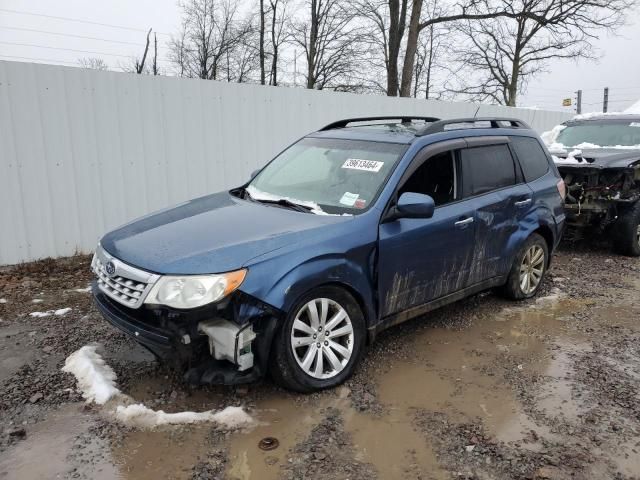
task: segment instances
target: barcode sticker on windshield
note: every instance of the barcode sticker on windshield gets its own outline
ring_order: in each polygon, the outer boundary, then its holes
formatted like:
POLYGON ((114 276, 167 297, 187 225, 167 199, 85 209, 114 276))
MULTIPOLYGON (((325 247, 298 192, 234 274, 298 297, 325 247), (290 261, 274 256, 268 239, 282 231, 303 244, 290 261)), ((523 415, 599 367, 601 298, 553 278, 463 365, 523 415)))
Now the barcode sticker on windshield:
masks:
POLYGON ((348 169, 365 170, 363 171, 379 172, 385 162, 351 158, 346 160, 342 166, 342 168, 348 169))

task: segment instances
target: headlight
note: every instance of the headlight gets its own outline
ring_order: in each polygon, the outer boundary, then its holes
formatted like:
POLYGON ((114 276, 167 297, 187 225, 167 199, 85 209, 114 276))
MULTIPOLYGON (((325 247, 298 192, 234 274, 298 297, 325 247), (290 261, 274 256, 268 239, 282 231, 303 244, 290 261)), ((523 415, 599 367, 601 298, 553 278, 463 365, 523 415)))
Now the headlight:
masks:
POLYGON ((232 272, 214 275, 174 276, 162 276, 152 288, 144 303, 149 304, 158 304, 180 309, 189 309, 198 307, 221 300, 240 286, 246 275, 246 269, 232 272))

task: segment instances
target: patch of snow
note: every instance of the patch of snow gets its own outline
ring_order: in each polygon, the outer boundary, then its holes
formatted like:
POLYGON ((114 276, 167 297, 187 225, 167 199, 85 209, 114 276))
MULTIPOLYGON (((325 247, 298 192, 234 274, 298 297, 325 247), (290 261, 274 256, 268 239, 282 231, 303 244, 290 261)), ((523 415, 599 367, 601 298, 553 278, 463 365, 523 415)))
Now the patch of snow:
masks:
POLYGON ((588 149, 593 149, 604 148, 599 145, 587 142, 582 142, 584 143, 579 144, 574 147, 574 152, 580 152, 581 150, 588 149))
POLYGON ((50 310, 42 312, 33 312, 29 314, 32 317, 38 318, 51 316, 52 315, 60 316, 64 315, 72 310, 71 308, 67 307, 68 308, 64 308, 56 310, 50 310))
POLYGON ((43 299, 41 299, 35 298, 37 299, 33 299, 32 298, 31 303, 37 304, 38 303, 42 303, 43 301, 43 299))
POLYGON ((252 419, 241 407, 229 407, 217 412, 210 411, 202 412, 193 412, 189 411, 174 413, 167 413, 161 410, 156 411, 148 408, 141 404, 135 404, 126 406, 120 405, 116 408, 115 415, 116 419, 126 425, 131 426, 147 428, 152 428, 163 425, 189 424, 207 422, 211 422, 216 423, 230 429, 234 429, 246 426, 252 423, 252 419))
POLYGON ((61 371, 73 374, 76 378, 83 397, 89 402, 94 402, 100 405, 104 404, 113 397, 121 393, 115 383, 116 379, 116 375, 112 368, 108 365, 96 351, 98 345, 88 345, 82 347, 67 358, 61 371))
POLYGON ((543 297, 536 298, 535 303, 538 305, 543 305, 552 303, 556 303, 566 296, 566 294, 562 292, 558 289, 554 288, 551 294, 543 297))
POLYGON ((626 114, 631 114, 640 115, 640 100, 623 112, 626 114))
POLYGON ((605 113, 601 112, 587 112, 589 113, 580 114, 573 117, 572 120, 587 120, 595 117, 618 116, 627 114, 629 112, 609 112, 605 113))
MULTIPOLYGON (((315 202, 309 201, 305 201, 289 197, 283 197, 259 190, 251 185, 249 185, 246 190, 252 198, 258 200, 277 201, 283 199, 311 209, 311 212, 317 215, 339 215, 337 214, 331 214, 326 212, 315 202)), ((347 216, 353 216, 350 214, 341 214, 347 216)))
POLYGON ((580 164, 586 162, 582 159, 575 158, 581 155, 582 151, 577 149, 568 153, 566 158, 559 157, 552 155, 555 164, 561 165, 564 164, 580 164))
POLYGON ((247 426, 253 423, 253 418, 240 407, 229 406, 219 411, 165 413, 161 410, 156 411, 134 401, 131 397, 122 393, 116 386, 116 374, 97 352, 98 345, 88 345, 82 347, 68 357, 62 370, 75 376, 83 396, 88 402, 104 405, 111 400, 109 405, 118 402, 109 412, 116 420, 126 425, 142 428, 153 428, 164 425, 188 424, 206 422, 216 423, 228 429, 235 429, 247 426))
MULTIPOLYGON (((541 137, 545 144, 549 146, 549 149, 552 149, 551 146, 558 145, 562 144, 556 144, 557 136, 567 127, 564 125, 556 125, 552 130, 541 133, 541 137)), ((564 149, 563 146, 559 149, 564 149)))
POLYGON ((85 288, 79 288, 72 290, 79 293, 88 293, 91 291, 91 287, 90 285, 85 288))
POLYGON ((4 298, 0 298, 0 304, 6 304, 7 302, 8 301, 4 298))

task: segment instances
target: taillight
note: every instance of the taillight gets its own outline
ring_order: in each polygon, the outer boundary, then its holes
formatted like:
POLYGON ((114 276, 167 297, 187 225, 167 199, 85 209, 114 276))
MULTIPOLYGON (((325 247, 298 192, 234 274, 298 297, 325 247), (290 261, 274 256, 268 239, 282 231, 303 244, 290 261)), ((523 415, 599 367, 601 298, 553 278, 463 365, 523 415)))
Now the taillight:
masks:
POLYGON ((558 191, 560 195, 563 200, 564 201, 566 197, 566 185, 564 181, 562 179, 558 181, 557 186, 558 191))

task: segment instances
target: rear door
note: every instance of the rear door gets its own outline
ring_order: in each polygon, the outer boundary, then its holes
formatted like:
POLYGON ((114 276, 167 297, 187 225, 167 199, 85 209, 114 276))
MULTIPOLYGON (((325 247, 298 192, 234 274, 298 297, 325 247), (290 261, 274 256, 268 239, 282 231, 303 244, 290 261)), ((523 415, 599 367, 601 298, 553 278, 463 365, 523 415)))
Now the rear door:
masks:
POLYGON ((538 220, 537 216, 546 212, 550 214, 551 223, 556 225, 555 234, 557 240, 560 236, 565 216, 564 203, 558 189, 558 184, 561 178, 553 162, 537 138, 522 136, 512 136, 510 144, 522 169, 524 179, 532 190, 532 201, 526 213, 532 216, 532 220, 538 220))
POLYGON ((473 200, 475 207, 475 241, 472 264, 469 275, 469 284, 474 284, 505 274, 511 266, 509 243, 513 241, 514 235, 532 202, 532 190, 523 182, 522 174, 516 164, 510 150, 508 137, 477 137, 468 139, 468 148, 460 150, 460 160, 462 172, 463 195, 466 200, 473 200))

